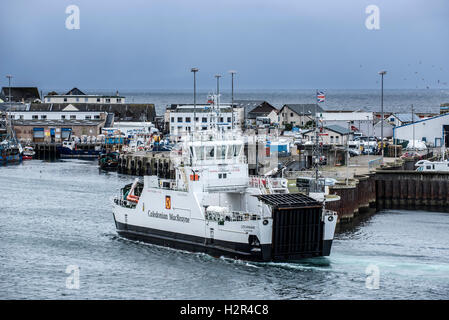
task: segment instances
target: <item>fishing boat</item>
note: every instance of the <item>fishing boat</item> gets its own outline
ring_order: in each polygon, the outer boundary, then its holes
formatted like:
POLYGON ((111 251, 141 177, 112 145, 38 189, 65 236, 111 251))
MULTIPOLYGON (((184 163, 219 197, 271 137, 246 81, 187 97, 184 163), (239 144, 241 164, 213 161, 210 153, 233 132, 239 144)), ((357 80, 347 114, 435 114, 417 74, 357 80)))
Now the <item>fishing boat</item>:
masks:
POLYGON ((83 149, 77 148, 77 143, 73 140, 64 140, 62 145, 57 147, 57 151, 61 159, 68 158, 89 159, 93 160, 94 159, 98 159, 99 155, 103 152, 101 146, 95 146, 94 149, 83 149))
POLYGON ((30 146, 25 146, 22 153, 22 159, 25 160, 30 160, 34 158, 35 153, 34 149, 30 146))
POLYGON ((240 259, 260 261, 289 261, 311 257, 326 256, 330 255, 337 219, 336 212, 324 209, 322 202, 301 193, 289 193, 287 179, 262 176, 249 176, 248 166, 244 152, 245 138, 235 131, 224 132, 217 126, 210 130, 196 131, 185 137, 170 155, 174 170, 170 174, 161 169, 157 175, 145 176, 142 181, 138 178, 120 190, 113 200, 113 216, 118 234, 123 237, 175 248, 240 259))
POLYGON ((8 112, 6 114, 6 119, 5 123, 6 129, 6 135, 0 143, 0 165, 17 164, 22 162, 22 155, 23 149, 20 143, 16 137, 12 124, 10 120, 8 112))
POLYGON ((22 162, 21 147, 20 149, 19 145, 13 142, 8 140, 3 140, 5 141, 0 142, 0 165, 17 164, 22 162))

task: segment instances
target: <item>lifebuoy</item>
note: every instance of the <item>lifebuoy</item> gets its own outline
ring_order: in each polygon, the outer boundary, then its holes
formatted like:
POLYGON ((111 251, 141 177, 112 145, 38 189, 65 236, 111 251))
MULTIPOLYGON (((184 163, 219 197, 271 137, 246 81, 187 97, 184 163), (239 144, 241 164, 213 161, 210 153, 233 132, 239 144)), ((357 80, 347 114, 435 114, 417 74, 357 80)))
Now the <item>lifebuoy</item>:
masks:
POLYGON ((137 203, 139 201, 139 197, 134 195, 128 195, 126 199, 129 201, 137 203))

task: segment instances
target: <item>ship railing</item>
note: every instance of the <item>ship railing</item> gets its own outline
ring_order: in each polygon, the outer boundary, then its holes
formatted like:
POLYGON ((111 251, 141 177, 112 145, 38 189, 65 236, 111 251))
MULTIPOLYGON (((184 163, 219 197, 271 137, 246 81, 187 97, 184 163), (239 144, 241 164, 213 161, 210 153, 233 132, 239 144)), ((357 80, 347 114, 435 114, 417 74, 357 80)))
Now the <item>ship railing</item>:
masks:
POLYGON ((213 221, 218 221, 219 223, 220 224, 226 222, 252 221, 261 220, 261 216, 258 214, 250 213, 242 211, 234 211, 225 213, 217 212, 206 212, 206 220, 213 221))
POLYGON ((129 201, 123 198, 124 197, 120 194, 114 197, 114 203, 122 207, 133 209, 134 208, 137 206, 137 203, 129 201))
POLYGON ((273 178, 261 176, 250 176, 249 179, 249 186, 251 187, 258 188, 261 190, 262 194, 273 193, 286 192, 288 191, 287 184, 287 180, 283 178, 273 178))
POLYGON ((174 179, 158 179, 158 187, 161 189, 171 190, 178 191, 187 191, 187 188, 188 187, 179 185, 177 181, 174 179))

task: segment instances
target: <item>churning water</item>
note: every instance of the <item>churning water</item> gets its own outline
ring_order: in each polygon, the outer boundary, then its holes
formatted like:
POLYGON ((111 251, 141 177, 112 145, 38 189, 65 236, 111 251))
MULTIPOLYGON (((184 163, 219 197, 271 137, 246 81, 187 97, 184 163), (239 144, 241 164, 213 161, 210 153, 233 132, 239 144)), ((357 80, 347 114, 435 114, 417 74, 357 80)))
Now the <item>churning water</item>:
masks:
POLYGON ((117 236, 111 210, 111 198, 119 187, 132 181, 134 177, 112 173, 100 173, 95 162, 71 160, 52 163, 34 160, 16 166, 0 167, 0 299, 344 299, 348 298, 371 299, 449 299, 449 213, 415 211, 383 211, 371 216, 356 227, 338 234, 330 257, 304 260, 296 263, 249 263, 174 250, 122 239, 117 236), (80 289, 68 289, 66 268, 70 265, 79 266, 80 289), (379 289, 373 289, 372 277, 376 275, 372 270, 379 270, 379 289))

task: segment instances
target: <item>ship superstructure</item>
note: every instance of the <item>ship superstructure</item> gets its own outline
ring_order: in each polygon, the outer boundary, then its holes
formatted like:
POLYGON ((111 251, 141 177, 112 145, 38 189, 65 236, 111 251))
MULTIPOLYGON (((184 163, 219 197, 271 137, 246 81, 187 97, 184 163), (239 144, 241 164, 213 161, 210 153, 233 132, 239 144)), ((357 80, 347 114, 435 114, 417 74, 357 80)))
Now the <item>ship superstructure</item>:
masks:
POLYGON ((120 235, 129 238, 171 247, 237 258, 265 261, 283 261, 309 257, 329 255, 337 219, 336 213, 324 209, 322 203, 301 193, 293 194, 289 193, 286 179, 257 176, 250 176, 244 150, 245 139, 239 132, 232 130, 225 131, 217 127, 213 130, 196 131, 185 137, 171 153, 171 158, 174 164, 174 172, 169 179, 158 175, 144 176, 143 183, 138 179, 121 189, 118 195, 114 198, 113 213, 117 230, 120 235))

